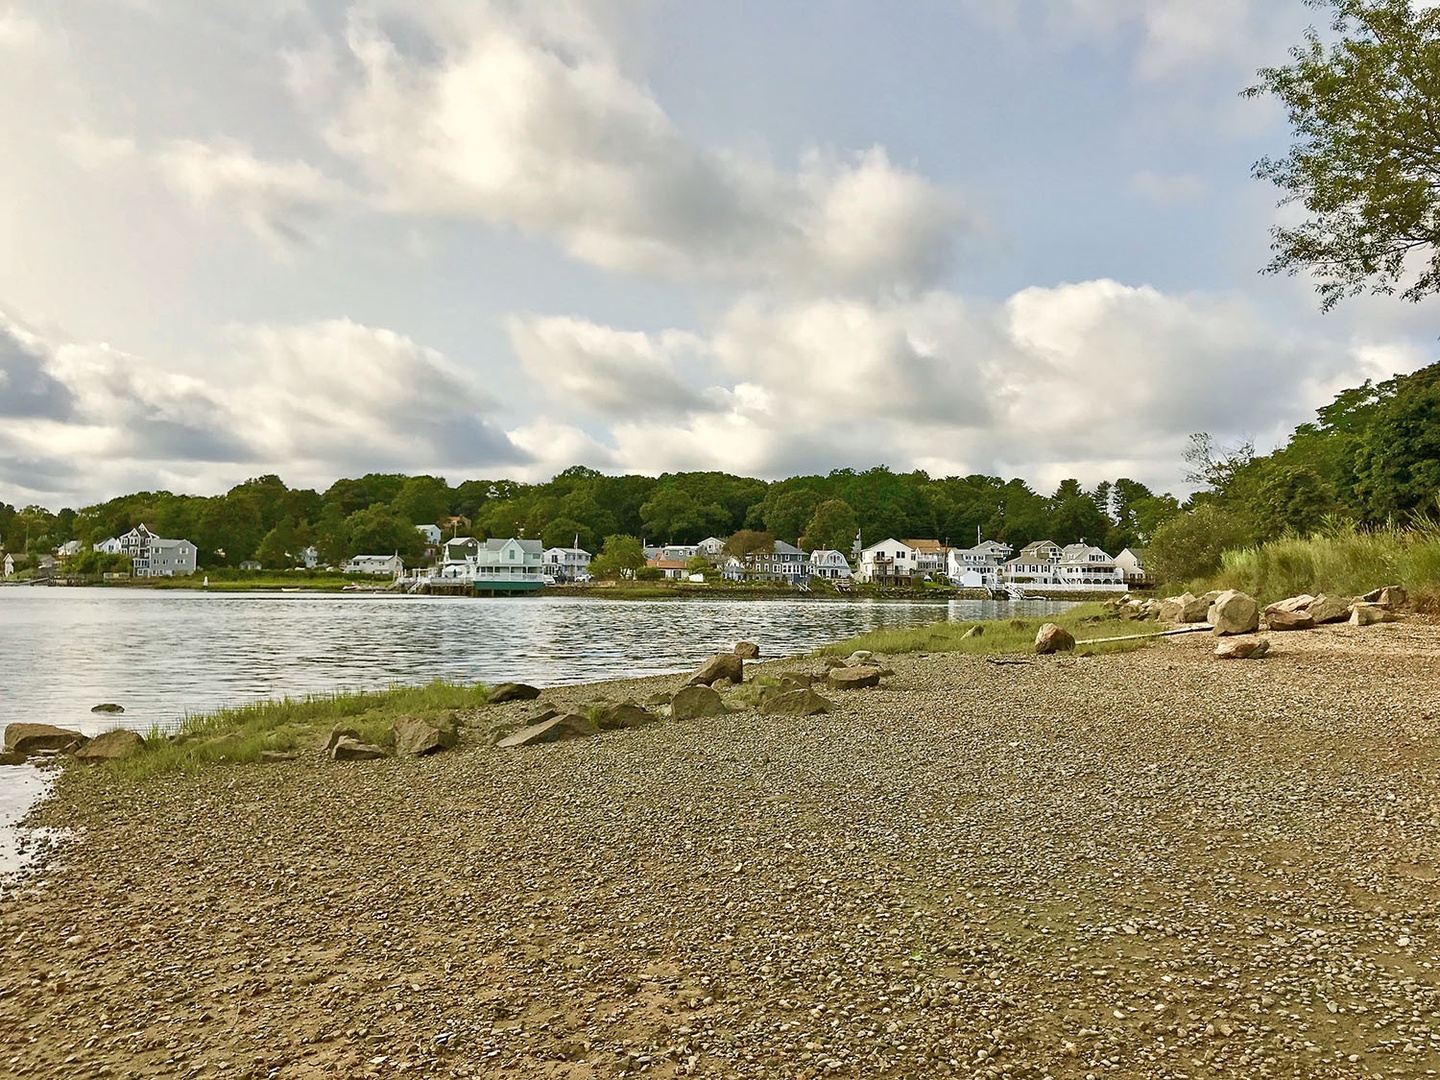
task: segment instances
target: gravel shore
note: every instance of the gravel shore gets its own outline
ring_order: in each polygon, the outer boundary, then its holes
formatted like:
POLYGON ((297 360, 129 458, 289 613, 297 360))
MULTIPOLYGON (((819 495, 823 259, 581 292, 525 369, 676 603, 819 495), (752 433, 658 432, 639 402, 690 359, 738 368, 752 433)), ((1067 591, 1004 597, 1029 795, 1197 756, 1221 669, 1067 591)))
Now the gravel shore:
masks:
MULTIPOLYGON (((124 785, 99 773, 67 775, 37 821, 78 833, 0 905, 0 1076, 331 1077, 406 1075, 552 1077, 1419 1077, 1440 1069, 1440 740, 1440 627, 1409 622, 1276 635, 1263 662, 1216 662, 1207 635, 1170 639, 1138 653, 998 662, 952 654, 895 657, 883 688, 835 693, 836 713, 804 720, 745 712, 506 752, 473 742, 432 758, 337 764, 318 756, 124 785)), ((681 683, 675 676, 554 691, 547 700, 644 697, 681 683)), ((483 710, 513 718, 531 711, 528 702, 483 710)), ((774 670, 819 670, 807 659, 774 670)))

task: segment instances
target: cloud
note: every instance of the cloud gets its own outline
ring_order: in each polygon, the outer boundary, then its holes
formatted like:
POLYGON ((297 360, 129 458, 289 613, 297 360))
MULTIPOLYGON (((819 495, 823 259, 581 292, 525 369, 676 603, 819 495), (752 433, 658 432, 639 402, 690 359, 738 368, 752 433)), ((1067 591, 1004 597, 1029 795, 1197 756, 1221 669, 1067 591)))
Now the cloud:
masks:
POLYGON ((1193 174, 1162 174, 1146 170, 1138 173, 1131 179, 1130 188, 1133 193, 1161 205, 1172 205, 1197 201, 1206 194, 1206 185, 1204 180, 1193 174))
POLYGON ((102 171, 131 159, 137 154, 137 145, 131 137, 103 135, 85 127, 77 127, 59 136, 61 148, 76 164, 89 171, 102 171))
POLYGON ((377 471, 425 471, 455 466, 494 467, 524 466, 530 457, 489 418, 495 406, 471 377, 442 355, 392 331, 336 320, 297 325, 266 325, 231 328, 224 348, 209 358, 204 377, 172 371, 104 344, 47 341, 11 320, 0 318, 0 414, 8 418, 0 444, 0 473, 28 490, 47 490, 62 499, 107 498, 122 490, 163 484, 212 491, 259 472, 280 471, 291 483, 328 483, 337 476, 377 471), (105 486, 122 476, 128 487, 105 486))
POLYGON ((20 54, 33 53, 47 50, 61 40, 58 34, 31 18, 18 11, 12 9, 0 11, 0 52, 11 52, 20 54))
POLYGON ((523 368, 550 398, 603 414, 623 416, 638 412, 668 414, 688 412, 703 404, 700 395, 681 380, 677 371, 677 358, 702 346, 696 336, 672 330, 654 338, 642 333, 620 331, 582 319, 564 317, 530 318, 513 317, 506 323, 511 342, 523 368))
MULTIPOLYGON (((1374 342, 1332 343, 1279 328, 1244 298, 1233 294, 1167 294, 1153 288, 1100 280, 1019 291, 1001 304, 979 305, 941 290, 914 299, 775 301, 743 298, 703 337, 626 333, 592 325, 566 339, 567 363, 583 368, 586 343, 609 349, 620 339, 664 373, 676 350, 711 359, 707 386, 684 415, 634 415, 613 424, 602 444, 613 467, 648 473, 666 469, 722 469, 770 477, 882 462, 949 473, 983 472, 1031 477, 1050 485, 1071 474, 1090 482, 1126 475, 1166 487, 1174 482, 1187 433, 1206 429, 1222 439, 1280 439, 1341 387, 1373 376, 1388 363, 1408 371, 1424 363, 1420 351, 1374 342)), ((546 368, 533 357, 525 366, 533 374, 546 368)))
POLYGON ((353 200, 347 187, 304 161, 274 162, 260 159, 239 141, 227 140, 211 144, 193 140, 173 140, 154 162, 162 179, 198 209, 233 215, 244 227, 279 250, 309 245, 314 224, 326 213, 353 200))
POLYGON ((668 278, 749 284, 778 281, 816 289, 913 287, 931 281, 945 264, 966 212, 954 194, 891 162, 880 146, 848 154, 812 152, 791 172, 754 156, 704 147, 684 136, 645 86, 624 71, 609 38, 575 6, 504 7, 492 4, 448 18, 351 17, 342 60, 304 63, 290 81, 314 100, 316 82, 329 85, 338 117, 328 128, 331 147, 360 165, 375 187, 378 203, 396 212, 485 221, 552 238, 579 260, 610 270, 668 278))

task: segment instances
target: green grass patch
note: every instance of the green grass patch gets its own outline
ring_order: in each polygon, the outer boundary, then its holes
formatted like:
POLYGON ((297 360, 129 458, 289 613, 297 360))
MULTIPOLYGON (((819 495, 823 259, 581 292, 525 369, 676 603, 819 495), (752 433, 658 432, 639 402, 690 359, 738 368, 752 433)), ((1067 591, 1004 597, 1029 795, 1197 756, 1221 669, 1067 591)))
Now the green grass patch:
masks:
POLYGON ((1386 528, 1370 530, 1347 527, 1306 538, 1288 538, 1224 553, 1221 569, 1210 587, 1240 589, 1266 604, 1304 593, 1355 596, 1385 585, 1401 585, 1417 599, 1440 594, 1440 531, 1435 528, 1386 528))
POLYGON ((1077 640, 1077 653, 1121 652, 1143 647, 1147 642, 1140 640, 1087 645, 1086 640, 1142 634, 1160 630, 1156 624, 1122 619, 1098 603, 1085 603, 1058 615, 979 622, 941 622, 905 629, 879 629, 822 647, 815 654, 846 656, 860 648, 884 655, 917 652, 957 652, 981 655, 1033 652, 1036 633, 1043 623, 1051 622, 1067 628, 1077 640), (964 636, 974 627, 982 627, 981 634, 969 637, 964 636))
POLYGON ((481 684, 466 685, 436 680, 424 685, 268 700, 187 718, 173 735, 158 731, 148 732, 145 750, 104 766, 120 776, 138 780, 169 773, 186 773, 220 763, 256 762, 263 751, 308 749, 319 744, 336 726, 355 729, 363 741, 383 746, 392 745, 391 724, 400 716, 417 716, 431 721, 450 722, 456 712, 485 705, 489 690, 481 684))

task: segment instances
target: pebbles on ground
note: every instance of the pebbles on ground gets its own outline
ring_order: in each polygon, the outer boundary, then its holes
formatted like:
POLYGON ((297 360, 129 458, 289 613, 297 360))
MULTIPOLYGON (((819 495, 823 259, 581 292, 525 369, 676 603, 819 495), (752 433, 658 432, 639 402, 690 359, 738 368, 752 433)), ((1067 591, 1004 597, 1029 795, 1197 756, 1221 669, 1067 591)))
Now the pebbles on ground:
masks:
MULTIPOLYGON (((1287 635, 1261 663, 1218 663, 1207 640, 1178 638, 1130 655, 1044 657, 1009 666, 957 655, 886 658, 894 671, 879 688, 836 695, 835 711, 815 718, 763 717, 752 709, 521 750, 497 751, 479 737, 436 757, 338 765, 314 754, 280 765, 227 767, 128 787, 97 772, 69 771, 38 819, 81 835, 0 904, 0 1073, 17 1076, 268 1077, 372 1076, 663 1077, 1415 1077, 1440 1068, 1440 899, 1440 693, 1437 628, 1415 622, 1287 635)), ((602 696, 640 700, 685 681, 682 676, 546 693, 562 711, 602 696)))

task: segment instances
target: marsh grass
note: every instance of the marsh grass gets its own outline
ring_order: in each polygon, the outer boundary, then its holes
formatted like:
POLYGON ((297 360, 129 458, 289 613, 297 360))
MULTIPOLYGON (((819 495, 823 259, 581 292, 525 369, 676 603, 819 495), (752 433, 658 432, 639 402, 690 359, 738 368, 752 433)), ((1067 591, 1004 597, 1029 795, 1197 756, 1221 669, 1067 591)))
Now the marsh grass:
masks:
POLYGON ((489 691, 481 684, 465 685, 436 680, 425 685, 276 699, 187 717, 173 734, 159 730, 149 731, 145 750, 104 766, 120 776, 138 780, 159 774, 191 772, 217 763, 258 761, 262 752, 292 750, 317 745, 335 726, 355 729, 363 741, 385 746, 394 744, 390 726, 399 716, 415 716, 444 723, 452 722, 455 712, 484 705, 489 691))
POLYGON ((1148 633, 1159 629, 1154 623, 1123 620, 1097 603, 1085 603, 1058 615, 1002 621, 972 622, 944 622, 903 629, 880 629, 822 647, 814 655, 848 655, 857 649, 865 649, 881 655, 917 652, 957 652, 980 655, 1033 652, 1036 633, 1043 623, 1052 622, 1068 629, 1077 640, 1077 654, 1131 651, 1147 644, 1142 640, 1088 644, 1086 640, 1148 633), (983 628, 980 635, 967 638, 964 634, 976 626, 983 628))
POLYGON ((1422 604, 1440 597, 1440 527, 1428 523, 1405 529, 1393 527, 1365 530, 1347 526, 1307 538, 1288 538, 1225 553, 1213 587, 1242 589, 1265 604, 1303 593, 1355 596, 1385 585, 1401 585, 1422 604))

